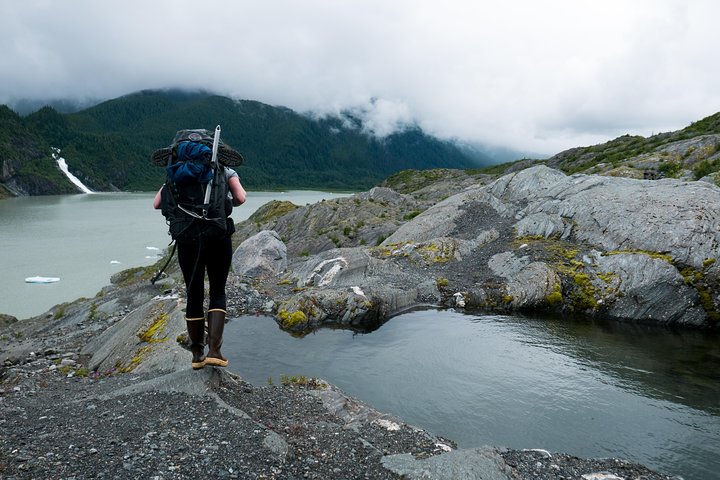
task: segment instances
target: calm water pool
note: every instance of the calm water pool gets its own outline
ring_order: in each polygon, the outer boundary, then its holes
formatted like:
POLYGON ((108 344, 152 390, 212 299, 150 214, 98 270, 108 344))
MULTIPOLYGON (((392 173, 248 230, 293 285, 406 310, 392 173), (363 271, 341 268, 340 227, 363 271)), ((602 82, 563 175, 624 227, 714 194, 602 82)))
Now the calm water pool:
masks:
POLYGON ((396 317, 371 334, 355 334, 349 331, 325 329, 299 339, 282 332, 270 317, 242 317, 233 319, 227 326, 224 352, 231 360, 231 369, 255 385, 279 384, 281 374, 323 378, 381 411, 395 414, 405 421, 459 442, 460 447, 491 445, 519 448, 541 448, 588 457, 618 457, 645 464, 664 473, 682 475, 686 480, 715 478, 720 469, 720 349, 718 337, 696 332, 675 332, 662 328, 500 316, 472 316, 449 311, 418 311, 396 317))

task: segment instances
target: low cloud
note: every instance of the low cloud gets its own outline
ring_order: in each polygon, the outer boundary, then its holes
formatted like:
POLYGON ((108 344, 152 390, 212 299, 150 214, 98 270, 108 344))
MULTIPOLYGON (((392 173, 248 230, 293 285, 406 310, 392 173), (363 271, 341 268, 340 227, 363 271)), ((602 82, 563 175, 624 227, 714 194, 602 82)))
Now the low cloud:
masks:
POLYGON ((199 4, 190 0, 53 2, 28 0, 5 5, 0 23, 0 71, 0 104, 23 98, 111 98, 148 88, 176 88, 205 89, 240 99, 251 99, 320 115, 346 111, 362 119, 364 128, 380 136, 415 124, 438 136, 550 154, 576 145, 601 142, 625 133, 644 134, 678 128, 720 110, 720 94, 715 82, 720 76, 720 63, 715 61, 716 27, 720 4, 711 0, 657 0, 578 2, 572 0, 496 2, 449 1, 440 3, 422 0, 331 2, 321 0, 260 2, 216 0, 199 4))

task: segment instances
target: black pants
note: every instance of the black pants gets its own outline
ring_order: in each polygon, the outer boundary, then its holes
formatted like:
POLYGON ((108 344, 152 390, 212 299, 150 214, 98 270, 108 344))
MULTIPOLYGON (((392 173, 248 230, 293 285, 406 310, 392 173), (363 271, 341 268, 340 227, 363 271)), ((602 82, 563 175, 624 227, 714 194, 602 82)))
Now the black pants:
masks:
POLYGON ((217 239, 205 239, 197 243, 184 243, 178 242, 177 247, 178 260, 185 281, 187 292, 187 299, 186 318, 204 318, 204 280, 206 271, 209 282, 209 302, 208 309, 219 309, 226 310, 226 296, 225 289, 232 258, 232 249, 231 236, 228 235, 217 239))

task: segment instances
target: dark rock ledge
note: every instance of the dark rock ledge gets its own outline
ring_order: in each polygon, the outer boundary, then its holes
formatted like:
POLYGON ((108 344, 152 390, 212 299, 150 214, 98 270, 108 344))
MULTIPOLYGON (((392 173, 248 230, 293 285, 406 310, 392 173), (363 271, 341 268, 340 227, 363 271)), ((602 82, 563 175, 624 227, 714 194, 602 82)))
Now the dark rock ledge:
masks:
MULTIPOLYGON (((257 387, 244 382, 240 376, 212 367, 193 372, 189 365, 190 354, 184 347, 183 301, 170 278, 153 287, 145 279, 150 270, 139 269, 116 276, 114 285, 105 288, 95 297, 57 306, 39 317, 10 323, 0 330, 0 477, 8 480, 38 478, 69 479, 109 478, 122 479, 238 478, 243 479, 403 479, 669 479, 644 467, 613 459, 589 460, 540 450, 521 451, 492 447, 457 449, 454 443, 380 413, 317 379, 299 384, 257 387)), ((236 314, 251 313, 269 301, 256 290, 233 277, 232 311, 236 314)))

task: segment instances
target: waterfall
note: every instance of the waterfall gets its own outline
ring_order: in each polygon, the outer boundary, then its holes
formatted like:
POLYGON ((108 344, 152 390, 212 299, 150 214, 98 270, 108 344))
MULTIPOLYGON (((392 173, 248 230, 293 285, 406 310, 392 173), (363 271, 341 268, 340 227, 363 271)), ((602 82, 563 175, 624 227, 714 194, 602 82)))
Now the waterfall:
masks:
POLYGON ((86 186, 74 175, 70 172, 67 164, 65 159, 59 156, 60 150, 56 148, 53 148, 54 152, 52 154, 53 159, 55 159, 60 169, 75 186, 77 186, 80 191, 84 193, 94 193, 86 186))

